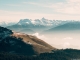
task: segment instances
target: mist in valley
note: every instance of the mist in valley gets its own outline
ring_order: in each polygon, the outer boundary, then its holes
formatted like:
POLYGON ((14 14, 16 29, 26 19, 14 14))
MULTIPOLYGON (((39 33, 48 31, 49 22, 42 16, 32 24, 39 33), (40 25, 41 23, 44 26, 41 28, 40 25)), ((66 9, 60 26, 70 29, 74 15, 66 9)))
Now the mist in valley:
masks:
POLYGON ((43 40, 54 47, 58 48, 59 49, 71 48, 76 49, 80 49, 80 44, 79 46, 80 42, 80 32, 76 30, 77 31, 65 31, 67 32, 63 31, 56 31, 52 33, 44 33, 42 34, 41 32, 41 34, 37 32, 33 34, 32 35, 36 36, 41 39, 43 40))

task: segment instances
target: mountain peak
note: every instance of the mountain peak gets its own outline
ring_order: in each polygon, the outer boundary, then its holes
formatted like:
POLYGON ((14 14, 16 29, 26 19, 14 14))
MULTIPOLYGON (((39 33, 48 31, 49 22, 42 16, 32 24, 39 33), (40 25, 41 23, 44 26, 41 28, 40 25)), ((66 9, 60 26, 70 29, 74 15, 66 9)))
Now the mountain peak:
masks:
POLYGON ((44 17, 40 20, 46 20, 48 20, 44 18, 44 17))
POLYGON ((21 19, 20 22, 25 22, 30 21, 30 19, 21 19))
POLYGON ((17 23, 20 25, 28 24, 32 24, 31 20, 29 19, 22 19, 17 23))

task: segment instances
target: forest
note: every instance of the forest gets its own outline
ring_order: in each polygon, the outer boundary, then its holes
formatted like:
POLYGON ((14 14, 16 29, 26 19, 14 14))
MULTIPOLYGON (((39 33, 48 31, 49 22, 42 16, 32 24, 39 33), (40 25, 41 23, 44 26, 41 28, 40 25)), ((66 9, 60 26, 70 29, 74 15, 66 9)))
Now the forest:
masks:
POLYGON ((67 60, 76 59, 80 59, 80 50, 72 49, 62 49, 60 50, 52 51, 52 53, 46 53, 48 52, 36 55, 30 55, 32 56, 24 55, 19 55, 6 52, 0 52, 0 60, 67 60))

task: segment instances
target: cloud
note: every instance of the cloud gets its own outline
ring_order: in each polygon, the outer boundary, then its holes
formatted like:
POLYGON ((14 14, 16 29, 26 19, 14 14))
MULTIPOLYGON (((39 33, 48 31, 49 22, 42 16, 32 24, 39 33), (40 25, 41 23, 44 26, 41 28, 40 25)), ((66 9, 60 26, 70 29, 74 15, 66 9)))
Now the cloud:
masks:
MULTIPOLYGON (((18 8, 19 7, 19 10, 17 12, 16 9, 15 9, 15 11, 14 10, 12 11, 9 10, 9 11, 5 11, 7 9, 5 8, 5 10, 0 10, 0 22, 1 20, 10 21, 11 20, 11 21, 14 21, 15 20, 19 21, 21 19, 29 18, 29 19, 41 19, 43 17, 47 18, 47 19, 56 19, 56 20, 80 20, 80 11, 79 10, 80 10, 80 0, 65 0, 64 2, 62 0, 58 2, 55 2, 55 0, 38 0, 38 1, 34 1, 34 2, 33 1, 29 1, 27 2, 26 1, 24 2, 22 1, 21 3, 18 4, 14 4, 13 3, 12 4, 10 3, 10 4, 5 4, 9 6, 12 6, 12 7, 15 6, 15 8, 18 8), (36 6, 41 8, 40 9, 36 9, 36 6), (21 6, 21 8, 23 8, 23 9, 21 9, 22 11, 19 11, 20 10, 20 7, 19 6, 21 6), (28 7, 29 11, 28 10, 26 10, 28 7), (25 9, 26 11, 24 12, 25 9), (26 6, 27 5, 27 7, 26 6), (28 6, 28 5, 30 5, 28 6), (31 7, 31 6, 33 6, 31 7), (30 7, 29 7, 30 6, 30 7), (34 9, 33 8, 34 8, 34 9), (35 11, 34 11, 35 10, 35 11), (45 10, 46 10, 46 11, 45 10)), ((57 1, 58 1, 58 0, 57 1)), ((5 6, 6 7, 6 6, 5 6)), ((10 9, 10 8, 9 8, 10 9)))
POLYGON ((63 42, 63 48, 69 48, 70 47, 70 43, 69 42, 65 42, 64 44, 63 42))
POLYGON ((37 5, 39 3, 33 2, 22 2, 25 4, 30 4, 37 5))
POLYGON ((45 14, 38 13, 28 12, 16 11, 10 11, 0 10, 0 21, 20 21, 18 20, 28 18, 33 19, 42 18, 44 14, 45 17, 47 15, 45 14))
POLYGON ((38 6, 45 7, 46 5, 46 4, 38 2, 23 2, 23 4, 29 4, 38 6))
POLYGON ((62 39, 66 40, 72 40, 74 38, 70 37, 67 37, 62 39))
POLYGON ((80 3, 80 0, 68 0, 69 3, 80 3))
POLYGON ((16 4, 5 4, 8 6, 18 6, 18 7, 22 5, 16 4))
POLYGON ((26 16, 25 17, 26 13, 24 12, 10 11, 0 10, 0 21, 5 21, 6 23, 6 21, 10 22, 10 21, 14 22, 13 21, 15 22, 22 18, 25 18, 26 16))
POLYGON ((65 0, 65 2, 56 2, 55 4, 55 1, 50 2, 50 0, 48 3, 48 0, 44 2, 46 3, 44 5, 43 1, 42 3, 40 2, 24 2, 22 3, 28 4, 37 5, 43 7, 51 8, 53 11, 54 12, 56 12, 62 14, 68 14, 71 15, 69 14, 73 15, 72 14, 76 15, 74 14, 79 15, 80 15, 80 10, 79 12, 80 8, 80 0, 65 0))
POLYGON ((36 33, 32 34, 32 35, 44 40, 46 40, 46 37, 43 35, 39 35, 39 33, 36 33))
POLYGON ((44 35, 40 35, 40 34, 36 32, 37 33, 32 34, 32 35, 37 37, 37 38, 41 39, 51 45, 54 44, 53 41, 49 41, 52 40, 53 40, 53 39, 44 35))
POLYGON ((63 20, 67 19, 67 20, 71 19, 76 20, 80 19, 80 17, 79 16, 75 16, 65 15, 58 14, 54 14, 40 13, 29 12, 17 11, 12 11, 0 10, 0 21, 3 21, 7 22, 5 21, 10 22, 15 22, 20 20, 21 19, 29 18, 30 19, 34 19, 32 20, 37 19, 42 19, 40 18, 45 17, 47 19, 53 19, 51 20, 56 19, 58 19, 61 20, 59 19, 63 20), (57 18, 57 17, 58 17, 59 18, 57 18))
POLYGON ((80 16, 80 10, 79 12, 80 8, 80 0, 65 0, 65 2, 56 2, 55 4, 55 1, 50 2, 50 0, 48 3, 48 0, 46 2, 45 0, 45 5, 42 1, 42 3, 38 2, 22 2, 26 4, 27 3, 28 4, 37 5, 43 7, 52 8, 52 10, 59 13, 70 14, 79 14, 80 16))
POLYGON ((68 35, 65 37, 63 36, 62 38, 60 33, 60 35, 58 34, 60 36, 58 36, 54 34, 49 36, 45 35, 41 35, 38 33, 34 33, 33 35, 38 37, 39 38, 43 40, 52 46, 60 49, 64 48, 62 49, 69 48, 80 49, 80 45, 79 47, 80 43, 79 45, 79 40, 76 39, 80 39, 79 38, 75 36, 76 37, 73 36, 67 37, 68 35), (77 43, 77 44, 76 45, 76 43, 77 43))
POLYGON ((46 7, 51 8, 56 12, 60 13, 69 14, 79 14, 80 16, 80 10, 79 12, 80 8, 80 0, 66 0, 66 2, 58 2, 53 4, 53 3, 48 4, 46 7))

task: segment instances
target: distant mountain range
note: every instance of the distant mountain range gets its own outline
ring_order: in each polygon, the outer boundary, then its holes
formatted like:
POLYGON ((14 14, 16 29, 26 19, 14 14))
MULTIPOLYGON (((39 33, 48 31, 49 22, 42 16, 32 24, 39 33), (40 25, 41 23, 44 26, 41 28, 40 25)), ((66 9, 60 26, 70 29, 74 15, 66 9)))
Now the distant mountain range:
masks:
POLYGON ((71 21, 62 25, 60 25, 54 28, 49 29, 43 32, 47 33, 60 32, 71 32, 76 31, 80 31, 80 21, 71 21))
POLYGON ((37 19, 33 20, 29 19, 22 19, 18 22, 14 23, 10 22, 12 23, 6 23, 4 22, 0 23, 1 26, 6 27, 16 32, 20 32, 30 34, 37 32, 42 33, 52 32, 57 31, 64 31, 75 30, 79 30, 80 29, 79 25, 80 27, 80 21, 70 20, 63 20, 65 21, 61 20, 51 20, 45 19, 44 17, 41 19, 37 19))
POLYGON ((0 21, 0 26, 6 27, 9 26, 17 24, 14 22, 6 22, 2 21, 1 23, 0 21))
POLYGON ((21 19, 17 24, 6 27, 8 28, 15 31, 19 32, 28 33, 41 32, 45 30, 47 30, 51 28, 58 27, 56 26, 62 25, 69 22, 70 21, 66 21, 56 20, 50 20, 43 18, 41 19, 37 19, 33 20, 29 19, 21 19))

